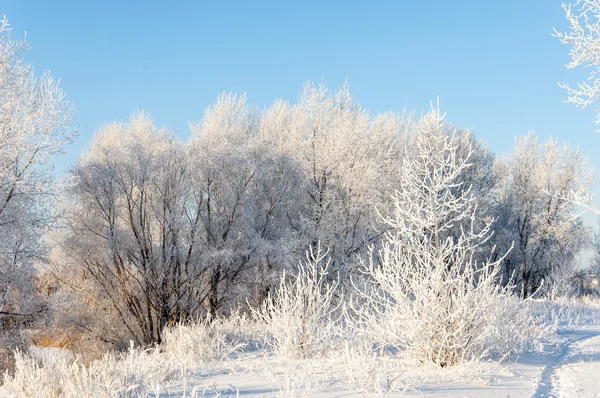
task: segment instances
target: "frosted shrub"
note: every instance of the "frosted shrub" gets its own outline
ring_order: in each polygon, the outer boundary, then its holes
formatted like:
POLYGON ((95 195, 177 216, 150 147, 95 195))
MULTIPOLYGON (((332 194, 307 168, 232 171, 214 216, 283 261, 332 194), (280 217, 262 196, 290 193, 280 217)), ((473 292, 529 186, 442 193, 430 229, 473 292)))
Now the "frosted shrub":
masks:
MULTIPOLYGON (((406 350, 420 361, 432 362, 442 367, 478 359, 494 354, 506 355, 516 347, 508 340, 504 346, 498 335, 508 337, 500 329, 506 321, 506 316, 519 312, 520 307, 505 289, 496 282, 499 269, 498 263, 489 263, 480 267, 473 264, 446 268, 443 263, 436 264, 433 258, 405 260, 402 247, 393 241, 385 243, 381 252, 381 263, 378 267, 371 263, 369 272, 376 285, 368 294, 362 293, 368 304, 358 312, 364 320, 364 326, 375 338, 374 342, 406 350)), ((519 330, 526 325, 513 324, 512 328, 519 330)))
POLYGON ((515 295, 507 295, 504 299, 498 302, 498 307, 494 309, 496 315, 495 320, 490 326, 488 334, 486 337, 486 344, 488 348, 488 357, 501 360, 509 357, 513 354, 528 352, 536 349, 540 343, 547 339, 555 330, 555 325, 552 323, 547 323, 545 319, 534 312, 531 311, 531 299, 523 300, 515 295))
POLYGON ((285 272, 282 276, 278 287, 274 293, 270 293, 261 306, 252 310, 257 320, 265 325, 266 342, 278 355, 295 358, 308 358, 324 354, 328 351, 334 338, 335 315, 339 307, 336 291, 339 281, 329 282, 325 281, 330 262, 325 260, 327 253, 322 252, 319 247, 315 252, 311 248, 307 255, 307 262, 299 265, 297 274, 289 277, 285 272))
POLYGON ((422 362, 429 362, 444 367, 467 361, 476 360, 495 354, 505 355, 514 349, 515 343, 498 344, 499 329, 510 319, 517 340, 527 326, 528 319, 514 316, 520 312, 520 307, 511 296, 512 285, 503 288, 500 279, 500 260, 494 261, 484 258, 483 245, 491 236, 491 220, 484 221, 478 218, 476 199, 468 186, 463 186, 460 180, 463 171, 468 168, 471 151, 462 156, 457 151, 458 145, 456 137, 447 130, 439 111, 433 111, 422 119, 414 133, 411 151, 406 150, 401 171, 399 188, 392 197, 393 214, 381 217, 389 229, 379 250, 371 255, 364 265, 365 272, 372 283, 372 289, 359 290, 359 300, 364 306, 354 305, 362 329, 372 336, 374 343, 392 346, 403 350, 422 362))

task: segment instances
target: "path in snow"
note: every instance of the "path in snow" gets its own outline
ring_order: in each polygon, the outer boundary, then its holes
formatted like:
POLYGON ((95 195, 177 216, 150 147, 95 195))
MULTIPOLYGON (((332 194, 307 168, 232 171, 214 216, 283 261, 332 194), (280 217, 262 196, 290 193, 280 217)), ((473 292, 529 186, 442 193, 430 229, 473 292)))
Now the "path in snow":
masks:
POLYGON ((554 387, 547 396, 564 397, 600 397, 600 330, 589 330, 586 338, 583 332, 580 338, 570 344, 565 353, 559 367, 555 368, 552 377, 552 383, 554 387))
MULTIPOLYGON (((576 384, 570 383, 569 388, 565 384, 563 374, 566 366, 571 363, 580 361, 576 359, 584 359, 577 353, 580 352, 579 346, 594 341, 598 350, 595 361, 600 357, 600 331, 596 329, 579 329, 577 330, 567 330, 558 333, 567 339, 561 343, 557 343, 554 347, 555 354, 546 357, 546 363, 541 374, 533 397, 537 398, 548 397, 558 397, 571 396, 566 394, 571 392, 571 387, 574 388, 576 384)), ((596 373, 591 380, 587 380, 597 386, 600 380, 600 376, 596 373)), ((585 380, 573 380, 578 384, 587 382, 585 380)), ((579 397, 588 395, 577 394, 579 397)))

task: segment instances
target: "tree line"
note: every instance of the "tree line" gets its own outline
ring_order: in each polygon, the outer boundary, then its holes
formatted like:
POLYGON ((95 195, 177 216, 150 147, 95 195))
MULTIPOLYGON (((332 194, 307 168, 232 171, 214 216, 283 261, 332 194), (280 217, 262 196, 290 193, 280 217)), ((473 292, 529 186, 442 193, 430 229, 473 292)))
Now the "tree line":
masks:
MULTIPOLYGON (((465 226, 490 233, 464 253, 482 262, 498 262, 500 271, 492 276, 497 286, 515 285, 514 294, 525 298, 534 294, 571 295, 578 254, 593 240, 572 201, 556 192, 589 192, 594 173, 579 150, 552 140, 542 142, 532 132, 515 140, 513 151, 499 157, 468 130, 453 125, 437 110, 421 115, 411 112, 372 114, 353 100, 348 85, 332 92, 323 84, 306 83, 296 103, 280 100, 262 111, 251 106, 244 95, 224 92, 197 123, 190 123, 191 137, 184 142, 169 128, 158 128, 147 113, 133 113, 129 121, 104 125, 61 183, 54 182, 49 167, 52 157, 62 154, 77 132, 72 126, 73 108, 49 73, 35 78, 32 67, 21 60, 27 43, 12 38, 5 19, 0 34, 0 252, 0 299, 4 330, 9 337, 36 319, 71 335, 86 335, 113 345, 132 339, 141 345, 161 342, 164 327, 199 317, 225 315, 234 310, 263 303, 279 285, 281 275, 302 273, 297 262, 308 252, 327 247, 328 276, 340 294, 362 276, 361 262, 391 234, 404 230, 410 241, 423 243, 434 235, 437 242, 463 240, 465 226), (453 201, 423 199, 435 191, 461 202, 469 211, 452 214, 453 201), (399 194, 420 199, 411 211, 397 208, 399 194), (432 232, 424 222, 433 218, 440 228, 432 232), (405 171, 422 162, 417 174, 406 175, 405 171), (477 217, 465 216, 476 207, 477 217)), ((453 255, 436 257, 452 270, 453 255)), ((386 262, 376 255, 371 260, 380 265, 386 262)))

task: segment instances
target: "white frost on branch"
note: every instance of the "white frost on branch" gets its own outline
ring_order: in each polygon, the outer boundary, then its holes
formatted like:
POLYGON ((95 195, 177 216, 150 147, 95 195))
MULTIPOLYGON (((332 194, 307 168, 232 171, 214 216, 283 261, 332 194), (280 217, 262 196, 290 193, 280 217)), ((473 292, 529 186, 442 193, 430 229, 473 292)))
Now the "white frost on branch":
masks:
MULTIPOLYGON (((572 4, 563 4, 562 6, 566 13, 566 18, 570 24, 570 30, 566 32, 558 32, 555 28, 554 33, 561 43, 571 46, 570 55, 572 60, 566 65, 569 71, 578 67, 589 68, 590 71, 586 81, 580 82, 575 87, 563 82, 558 85, 567 91, 568 95, 566 102, 571 103, 578 107, 585 108, 598 100, 600 95, 600 0, 579 0, 572 4)), ((596 107, 597 114, 596 119, 596 124, 600 124, 600 107, 596 107)))

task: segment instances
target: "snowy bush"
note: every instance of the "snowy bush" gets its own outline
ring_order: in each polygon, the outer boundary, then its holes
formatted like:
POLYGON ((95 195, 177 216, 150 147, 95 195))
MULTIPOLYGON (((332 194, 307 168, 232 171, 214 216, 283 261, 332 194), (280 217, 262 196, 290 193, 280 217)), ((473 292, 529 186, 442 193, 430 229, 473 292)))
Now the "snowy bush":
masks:
POLYGON ((361 308, 354 306, 362 327, 374 337, 374 342, 405 350, 421 362, 431 362, 442 367, 479 359, 495 354, 506 355, 516 347, 514 341, 501 341, 507 334, 514 333, 517 339, 528 326, 529 318, 516 316, 521 310, 521 304, 511 296, 512 285, 500 283, 500 260, 492 261, 483 257, 482 248, 491 235, 491 220, 483 221, 478 218, 476 199, 467 186, 463 186, 458 177, 469 167, 469 151, 462 157, 457 151, 456 136, 447 132, 439 111, 433 111, 422 119, 412 138, 413 148, 406 152, 401 170, 400 187, 392 197, 394 209, 392 216, 382 216, 384 222, 390 229, 385 235, 382 247, 376 253, 372 252, 364 266, 365 272, 373 283, 373 288, 366 290, 359 289, 359 300, 364 304, 361 308), (510 332, 501 330, 510 318, 512 325, 510 332))
POLYGON ((491 326, 487 336, 488 353, 488 357, 498 360, 502 360, 508 358, 514 354, 535 351, 540 343, 548 339, 555 330, 554 324, 546 322, 544 318, 531 311, 531 304, 532 300, 523 300, 515 295, 507 295, 504 299, 498 301, 498 306, 495 310, 497 318, 491 326))
POLYGON ((252 310, 256 319, 265 325, 266 341, 267 345, 279 355, 287 357, 296 357, 307 358, 325 354, 330 347, 335 335, 334 330, 339 304, 337 281, 327 282, 326 277, 330 261, 326 259, 327 253, 322 251, 319 246, 315 251, 311 248, 307 254, 307 262, 299 265, 297 274, 289 277, 285 272, 282 276, 278 288, 265 299, 261 306, 252 310))

